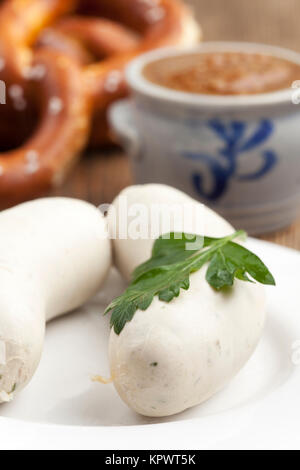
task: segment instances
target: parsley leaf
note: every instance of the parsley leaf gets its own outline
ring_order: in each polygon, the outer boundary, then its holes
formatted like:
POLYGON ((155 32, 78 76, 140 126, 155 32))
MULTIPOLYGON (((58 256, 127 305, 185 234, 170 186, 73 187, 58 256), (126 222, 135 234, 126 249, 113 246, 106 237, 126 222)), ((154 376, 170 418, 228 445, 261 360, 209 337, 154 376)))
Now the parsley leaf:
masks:
POLYGON ((228 287, 233 287, 235 278, 247 282, 253 282, 252 278, 260 283, 268 285, 275 285, 274 278, 262 261, 254 254, 242 246, 234 242, 234 239, 245 236, 245 232, 237 231, 231 235, 221 238, 204 237, 181 233, 172 233, 162 236, 155 241, 150 259, 138 267, 134 272, 132 282, 122 295, 116 298, 106 309, 105 314, 112 311, 111 324, 117 334, 121 333, 126 323, 131 321, 135 313, 139 309, 145 311, 151 304, 156 294, 161 301, 169 302, 175 297, 179 297, 181 289, 188 290, 190 285, 190 274, 199 270, 207 263, 209 263, 206 275, 206 281, 217 290, 228 287))

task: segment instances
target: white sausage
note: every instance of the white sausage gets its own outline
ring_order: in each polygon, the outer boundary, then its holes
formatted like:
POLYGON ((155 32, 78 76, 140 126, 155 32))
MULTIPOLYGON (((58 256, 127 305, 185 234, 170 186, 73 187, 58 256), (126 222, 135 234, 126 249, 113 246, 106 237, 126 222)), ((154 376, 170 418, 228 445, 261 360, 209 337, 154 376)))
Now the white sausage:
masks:
POLYGON ((139 205, 141 204, 148 208, 159 205, 163 208, 158 221, 161 229, 163 225, 163 217, 170 213, 170 220, 172 224, 169 231, 183 231, 183 221, 172 217, 175 210, 181 206, 186 205, 186 209, 192 206, 199 210, 200 217, 199 221, 193 221, 184 226, 187 233, 193 233, 215 237, 221 237, 233 233, 234 229, 229 223, 209 208, 199 203, 177 189, 165 185, 155 184, 141 185, 128 187, 120 193, 113 203, 108 215, 109 224, 111 235, 120 235, 125 238, 117 237, 113 242, 115 264, 125 279, 130 280, 133 271, 137 266, 145 261, 150 257, 154 239, 161 235, 162 230, 158 230, 154 238, 140 239, 136 240, 129 237, 130 222, 134 219, 134 215, 130 215, 129 211, 135 204, 139 205), (128 223, 126 229, 120 226, 124 223, 125 217, 128 223), (124 217, 123 213, 126 209, 126 205, 128 210, 124 217))
POLYGON ((81 305, 98 290, 107 275, 111 262, 110 242, 107 236, 106 223, 101 213, 93 206, 82 201, 62 198, 47 198, 23 204, 0 214, 0 402, 8 401, 30 381, 40 361, 44 340, 45 322, 71 310, 81 305))
MULTIPOLYGON (((261 285, 236 281, 234 287, 224 292, 217 292, 205 281, 206 267, 191 275, 191 285, 189 291, 181 291, 180 296, 167 304, 155 298, 151 306, 145 311, 137 311, 132 321, 127 323, 120 336, 111 331, 110 344, 110 359, 111 371, 115 386, 121 398, 135 411, 146 416, 166 416, 174 414, 201 403, 223 388, 227 383, 245 364, 253 352, 262 334, 265 318, 265 301, 264 290, 261 285)), ((149 257, 153 240, 114 240, 114 247, 116 263, 122 273, 128 278, 135 267, 149 257)), ((129 188, 123 192, 123 196, 127 194, 130 205, 136 202, 148 204, 158 200, 171 204, 180 200, 184 203, 188 197, 173 189, 159 185, 150 185, 129 188)), ((206 208, 204 212, 205 220, 205 235, 219 237, 233 232, 233 228, 218 215, 206 208)), ((119 197, 114 204, 118 208, 119 197)))

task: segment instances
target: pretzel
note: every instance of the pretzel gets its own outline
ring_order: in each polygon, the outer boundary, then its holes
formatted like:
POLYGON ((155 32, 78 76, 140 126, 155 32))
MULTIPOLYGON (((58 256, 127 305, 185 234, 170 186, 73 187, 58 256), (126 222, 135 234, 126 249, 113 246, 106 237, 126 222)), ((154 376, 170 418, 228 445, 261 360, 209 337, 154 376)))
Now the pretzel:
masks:
POLYGON ((38 39, 37 44, 38 47, 45 47, 58 50, 70 56, 82 65, 87 65, 97 60, 101 60, 116 54, 127 52, 137 46, 138 42, 138 36, 129 29, 107 19, 74 16, 62 20, 54 27, 44 30, 38 39))
POLYGON ((45 67, 45 75, 43 79, 38 81, 35 89, 39 115, 39 123, 32 135, 25 143, 15 150, 0 154, 0 197, 1 207, 14 205, 23 200, 27 200, 40 196, 57 184, 63 179, 65 173, 87 141, 91 113, 89 100, 83 87, 81 70, 74 61, 53 51, 41 51, 35 55, 33 66, 39 65, 45 67))
POLYGON ((190 13, 178 0, 7 0, 0 4, 0 79, 6 82, 8 99, 5 109, 0 107, 0 129, 1 147, 5 152, 0 153, 0 209, 41 195, 63 180, 70 166, 76 161, 76 157, 87 144, 94 145, 102 144, 108 137, 106 110, 114 100, 127 94, 127 88, 124 78, 124 70, 128 62, 137 55, 147 50, 166 45, 195 42, 198 30, 190 13))
POLYGON ((5 67, 1 74, 1 78, 7 81, 13 81, 17 83, 23 82, 22 70, 29 66, 32 60, 32 52, 30 47, 34 42, 39 32, 49 24, 62 15, 72 11, 76 4, 76 0, 6 0, 1 7, 0 14, 0 30, 1 34, 0 49, 0 58, 5 61, 5 67))

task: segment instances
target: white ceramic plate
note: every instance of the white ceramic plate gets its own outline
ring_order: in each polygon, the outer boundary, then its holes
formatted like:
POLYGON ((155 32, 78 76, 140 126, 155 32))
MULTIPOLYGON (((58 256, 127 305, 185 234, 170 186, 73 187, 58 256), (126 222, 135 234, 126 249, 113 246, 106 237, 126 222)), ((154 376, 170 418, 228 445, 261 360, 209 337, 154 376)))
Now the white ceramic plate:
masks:
POLYGON ((24 392, 13 402, 0 407, 0 448, 7 449, 125 449, 183 449, 300 448, 300 253, 263 242, 250 240, 249 245, 252 250, 262 257, 277 279, 277 288, 268 288, 268 321, 263 338, 253 357, 227 388, 204 404, 168 419, 149 419, 138 416, 122 403, 112 385, 101 385, 90 381, 94 374, 108 375, 107 347, 109 332, 108 319, 101 316, 105 306, 123 287, 118 275, 113 272, 104 292, 79 311, 48 324, 45 350, 41 364, 33 380, 24 392))

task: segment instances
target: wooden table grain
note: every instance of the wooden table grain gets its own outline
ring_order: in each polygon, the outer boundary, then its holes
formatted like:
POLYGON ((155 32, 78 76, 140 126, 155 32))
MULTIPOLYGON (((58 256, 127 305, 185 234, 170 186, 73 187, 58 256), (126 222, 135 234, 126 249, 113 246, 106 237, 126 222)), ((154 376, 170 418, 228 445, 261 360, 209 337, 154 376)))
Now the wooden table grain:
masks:
MULTIPOLYGON (((193 8, 202 28, 204 40, 218 40, 249 41, 266 43, 279 45, 300 51, 300 30, 299 26, 300 0, 208 0, 185 0, 193 8)), ((71 176, 63 187, 53 194, 82 198, 97 204, 105 202, 111 202, 118 192, 132 182, 127 158, 121 150, 102 150, 93 155, 85 156, 74 170, 71 176)), ((275 233, 265 235, 261 238, 300 250, 300 219, 291 226, 275 233)))
MULTIPOLYGON (((133 183, 128 158, 122 150, 113 148, 115 149, 103 150, 96 153, 85 155, 76 167, 64 185, 51 194, 57 196, 75 197, 86 200, 96 205, 112 202, 115 196, 125 187, 133 183)), ((300 250, 300 219, 291 226, 277 232, 265 235, 260 238, 299 250, 300 250)))

